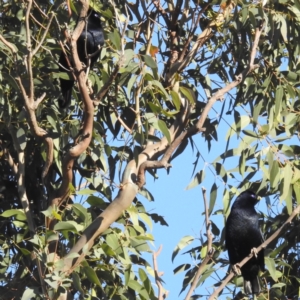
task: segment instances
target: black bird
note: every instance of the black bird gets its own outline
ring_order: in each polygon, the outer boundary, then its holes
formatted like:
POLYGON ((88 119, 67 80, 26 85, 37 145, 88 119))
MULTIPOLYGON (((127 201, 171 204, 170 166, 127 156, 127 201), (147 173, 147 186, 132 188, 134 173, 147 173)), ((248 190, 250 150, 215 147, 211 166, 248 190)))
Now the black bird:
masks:
MULTIPOLYGON (((79 58, 87 67, 88 63, 88 59, 87 56, 93 54, 98 50, 98 53, 90 58, 90 68, 92 68, 94 64, 100 56, 99 46, 103 47, 104 43, 104 35, 103 30, 101 25, 100 16, 97 12, 93 10, 88 11, 87 23, 77 41, 77 49, 79 58)), ((67 80, 60 78, 61 91, 64 98, 59 100, 59 107, 64 108, 68 106, 71 100, 72 90, 74 84, 74 80, 67 80)), ((59 70, 63 72, 69 69, 69 65, 67 61, 63 52, 62 52, 60 56, 59 63, 59 70)), ((71 59, 68 60, 71 62, 71 59)))
MULTIPOLYGON (((225 242, 231 265, 234 265, 241 261, 253 251, 253 248, 257 248, 264 240, 259 227, 259 217, 254 207, 258 201, 255 193, 249 190, 243 192, 238 196, 233 205, 226 223, 225 236, 225 242)), ((241 267, 241 272, 244 279, 244 290, 246 294, 259 294, 261 289, 258 276, 259 270, 260 268, 264 272, 264 251, 262 250, 252 257, 246 264, 241 267)))

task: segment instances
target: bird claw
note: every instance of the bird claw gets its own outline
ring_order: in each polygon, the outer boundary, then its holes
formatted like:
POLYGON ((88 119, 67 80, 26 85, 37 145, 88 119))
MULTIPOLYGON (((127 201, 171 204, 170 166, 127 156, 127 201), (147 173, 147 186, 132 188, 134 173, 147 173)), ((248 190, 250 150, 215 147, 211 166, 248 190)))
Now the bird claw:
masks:
POLYGON ((256 248, 252 248, 251 251, 251 255, 252 253, 254 257, 255 256, 256 259, 258 255, 257 249, 256 248))
POLYGON ((232 269, 236 276, 237 275, 241 275, 240 265, 238 263, 234 265, 233 264, 232 269))

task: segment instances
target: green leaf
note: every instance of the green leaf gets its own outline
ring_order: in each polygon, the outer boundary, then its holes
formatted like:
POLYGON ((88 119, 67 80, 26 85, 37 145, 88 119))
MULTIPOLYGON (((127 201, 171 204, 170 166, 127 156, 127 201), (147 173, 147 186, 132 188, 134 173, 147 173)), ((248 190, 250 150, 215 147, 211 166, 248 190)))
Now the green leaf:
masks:
POLYGON ((250 130, 242 130, 242 131, 244 134, 249 136, 252 137, 258 138, 258 134, 257 133, 250 130))
POLYGON ((278 186, 280 179, 280 170, 278 164, 278 162, 276 161, 274 161, 271 168, 270 173, 270 180, 271 188, 274 188, 278 186))
POLYGON ((192 236, 184 236, 179 242, 176 246, 172 254, 172 262, 173 262, 175 257, 176 257, 180 250, 181 250, 187 246, 194 241, 194 237, 192 236))
POLYGON ((224 213, 226 217, 228 217, 230 210, 229 212, 230 200, 230 195, 228 190, 226 189, 224 190, 223 201, 224 213))
POLYGON ((218 175, 221 176, 224 182, 227 182, 227 174, 225 169, 223 165, 224 164, 219 163, 215 163, 213 164, 215 167, 215 169, 218 175))
POLYGON ((284 87, 280 86, 276 89, 275 102, 275 117, 278 121, 282 121, 281 120, 279 117, 281 110, 283 99, 283 88, 284 87))
POLYGON ((105 208, 107 205, 103 199, 99 197, 94 196, 90 196, 86 201, 88 203, 92 206, 96 206, 103 207, 105 208))
POLYGON ((162 107, 159 106, 151 102, 150 102, 146 105, 148 105, 150 109, 154 114, 158 114, 162 111, 162 107))
POLYGON ((73 273, 72 271, 72 278, 75 289, 80 292, 81 295, 84 295, 84 290, 82 289, 81 282, 79 275, 74 271, 73 273))
POLYGON ((100 288, 101 286, 101 284, 99 279, 95 271, 89 266, 85 266, 84 265, 83 270, 90 282, 95 284, 99 286, 100 288))
POLYGON ((75 214, 80 217, 80 219, 84 222, 85 226, 89 225, 89 223, 90 219, 88 214, 87 209, 80 204, 78 203, 74 203, 72 206, 72 208, 75 214))
POLYGON ((155 69, 157 68, 157 64, 156 63, 151 56, 147 55, 142 55, 143 60, 147 66, 151 68, 151 69, 155 69))
POLYGON ((152 194, 144 187, 143 187, 139 189, 138 193, 144 197, 149 201, 154 201, 154 198, 152 194))
POLYGON ((287 163, 283 170, 283 189, 281 192, 280 198, 281 200, 285 200, 289 214, 292 212, 292 199, 291 195, 292 189, 291 182, 293 174, 292 167, 291 169, 290 163, 287 163))
POLYGON ((27 287, 22 296, 21 300, 36 299, 36 295, 37 296, 34 290, 35 289, 32 289, 28 287, 27 287))
POLYGON ((174 104, 177 111, 181 110, 180 109, 181 103, 180 98, 177 92, 176 92, 172 90, 171 92, 170 90, 170 96, 171 94, 173 104, 174 104))
POLYGON ((129 213, 131 220, 134 226, 138 226, 139 224, 138 218, 138 214, 137 210, 135 206, 131 205, 126 211, 129 213))
POLYGON ((63 230, 69 231, 76 232, 76 233, 83 230, 83 226, 74 221, 70 221, 72 220, 68 221, 62 221, 58 223, 54 226, 54 230, 59 231, 65 231, 63 230))
POLYGON ((110 32, 108 35, 109 40, 113 43, 117 50, 121 50, 121 40, 119 32, 115 29, 114 28, 114 32, 110 32))
POLYGON ((73 80, 73 77, 71 73, 63 72, 56 72, 58 73, 53 73, 52 76, 54 79, 57 78, 63 79, 66 80, 73 80))
POLYGON ((190 264, 183 264, 177 267, 173 270, 174 275, 175 275, 181 272, 188 270, 191 266, 190 264))
POLYGON ((139 213, 140 218, 148 225, 151 231, 152 231, 153 227, 153 225, 151 219, 147 213, 139 213))
POLYGON ((112 233, 113 234, 108 234, 106 237, 106 242, 111 248, 112 249, 115 251, 116 249, 120 247, 119 241, 116 235, 112 233))
POLYGON ((299 180, 293 184, 293 187, 296 197, 297 204, 300 205, 300 182, 299 180))
POLYGON ((153 80, 152 82, 151 80, 151 84, 156 86, 162 93, 167 100, 169 98, 169 96, 166 91, 162 84, 157 80, 153 80))
POLYGON ((22 221, 26 220, 26 216, 23 210, 19 209, 11 209, 4 211, 0 216, 8 218, 8 217, 15 216, 18 220, 22 221))
POLYGON ((192 93, 190 89, 183 86, 180 86, 179 89, 182 94, 188 99, 191 104, 195 104, 196 99, 193 97, 195 97, 193 93, 192 93))
POLYGON ((239 171, 242 177, 244 178, 245 167, 246 157, 247 150, 243 150, 241 153, 241 155, 239 159, 239 171))
POLYGON ((5 78, 8 82, 10 87, 12 87, 14 90, 19 91, 19 87, 16 81, 15 82, 15 78, 13 78, 10 74, 6 73, 4 73, 5 77, 5 78))
POLYGON ((138 271, 140 279, 144 284, 144 286, 148 294, 150 294, 151 290, 151 283, 145 271, 141 268, 139 268, 138 271))
POLYGON ((196 174, 193 179, 186 188, 186 190, 192 189, 193 188, 197 186, 203 182, 205 175, 205 174, 204 170, 202 170, 196 174))
POLYGON ((128 286, 128 283, 130 279, 132 273, 131 269, 131 265, 129 265, 128 269, 127 267, 124 273, 125 281, 125 286, 128 286))
POLYGON ((167 125, 166 127, 166 123, 162 120, 158 120, 158 122, 157 122, 159 130, 160 130, 167 139, 169 144, 171 143, 171 138, 167 125))
POLYGON ((57 128, 58 121, 53 119, 53 118, 52 116, 47 114, 47 116, 46 116, 48 121, 50 124, 52 128, 56 130, 57 128))
POLYGON ((278 278, 277 277, 275 263, 274 259, 266 256, 265 259, 265 263, 271 276, 273 280, 277 282, 278 278))
POLYGON ((87 188, 85 189, 83 189, 79 191, 76 191, 76 194, 79 195, 91 195, 95 193, 97 191, 92 189, 87 188))
POLYGON ((272 285, 271 288, 272 289, 277 288, 278 289, 279 288, 280 289, 285 286, 286 286, 286 284, 281 282, 282 283, 277 283, 272 285))
POLYGON ((17 133, 16 133, 19 146, 21 150, 24 150, 26 147, 26 134, 23 128, 20 127, 17 131, 17 133))
POLYGON ((150 251, 150 248, 147 242, 146 241, 134 238, 131 237, 130 239, 132 247, 135 248, 136 251, 142 252, 146 252, 150 251))
POLYGON ((209 214, 210 216, 212 212, 215 205, 216 200, 217 196, 217 192, 218 188, 216 184, 214 183, 211 189, 210 194, 209 210, 209 214))
POLYGON ((143 297, 145 298, 143 299, 150 299, 148 294, 145 288, 142 287, 140 283, 135 280, 131 280, 128 282, 128 286, 132 289, 137 292, 143 297))
POLYGON ((154 128, 162 132, 163 134, 167 139, 170 145, 171 142, 171 139, 169 131, 164 121, 160 120, 157 120, 157 118, 152 118, 148 120, 152 125, 154 128))
POLYGON ((127 85, 127 89, 126 94, 127 92, 127 97, 130 98, 131 96, 130 97, 131 90, 134 84, 134 82, 135 84, 138 76, 137 75, 133 75, 130 79, 127 85))

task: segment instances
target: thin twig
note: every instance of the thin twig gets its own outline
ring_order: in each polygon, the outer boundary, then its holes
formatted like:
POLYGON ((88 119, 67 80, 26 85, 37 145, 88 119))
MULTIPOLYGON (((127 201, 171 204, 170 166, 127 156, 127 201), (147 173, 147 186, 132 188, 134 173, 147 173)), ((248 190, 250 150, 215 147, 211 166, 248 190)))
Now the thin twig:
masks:
POLYGON ((17 49, 15 45, 9 42, 1 35, 0 36, 0 41, 4 43, 10 50, 12 53, 13 54, 17 54, 17 49))
POLYGON ((117 118, 120 123, 129 134, 132 134, 132 129, 129 128, 125 123, 118 113, 115 107, 113 107, 114 111, 115 114, 117 118))
POLYGON ((32 46, 31 39, 30 20, 30 16, 32 5, 32 0, 28 0, 27 2, 28 4, 26 13, 25 17, 26 35, 26 44, 28 53, 27 54, 27 69, 29 80, 29 85, 28 100, 31 105, 34 101, 34 84, 33 80, 32 61, 32 46))
POLYGON ((158 269, 157 258, 160 254, 162 249, 162 245, 161 244, 157 252, 153 251, 152 253, 153 261, 153 266, 155 274, 155 281, 158 287, 158 300, 162 300, 166 298, 168 294, 168 290, 167 292, 163 287, 161 283, 161 279, 160 278, 163 274, 163 272, 159 272, 158 269))
POLYGON ((212 258, 214 253, 214 249, 212 248, 212 244, 213 236, 210 230, 210 227, 211 223, 209 219, 208 206, 207 207, 206 191, 205 187, 202 187, 203 201, 204 201, 205 215, 206 230, 207 236, 207 250, 205 258, 199 266, 198 270, 194 278, 190 288, 185 298, 185 300, 191 299, 190 298, 193 292, 197 286, 198 282, 199 279, 202 274, 205 267, 209 262, 212 258))
POLYGON ((15 175, 18 175, 18 166, 14 161, 8 150, 9 149, 4 148, 4 153, 6 156, 7 161, 12 170, 15 175))
POLYGON ((32 52, 32 56, 34 56, 38 51, 42 45, 47 35, 53 19, 54 15, 53 11, 52 13, 51 11, 51 16, 47 26, 45 30, 44 28, 44 32, 42 37, 39 43, 36 47, 32 52))

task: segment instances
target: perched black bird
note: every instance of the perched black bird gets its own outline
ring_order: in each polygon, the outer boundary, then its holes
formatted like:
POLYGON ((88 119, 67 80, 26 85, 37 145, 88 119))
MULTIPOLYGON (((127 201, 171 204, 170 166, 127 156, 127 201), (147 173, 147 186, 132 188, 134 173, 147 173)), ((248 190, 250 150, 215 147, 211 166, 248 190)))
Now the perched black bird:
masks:
MULTIPOLYGON (((87 67, 88 63, 88 59, 87 56, 92 54, 99 50, 99 46, 103 47, 104 43, 104 35, 101 23, 99 14, 93 10, 89 10, 88 13, 87 23, 77 41, 77 49, 79 58, 87 67)), ((71 100, 72 90, 74 84, 74 80, 70 80, 60 79, 61 89, 62 94, 64 98, 59 100, 59 107, 64 108, 68 106, 71 100)), ((60 71, 64 72, 69 69, 68 63, 63 52, 62 52, 60 56, 59 63, 60 64, 59 69, 60 71)), ((92 68, 94 64, 100 56, 100 50, 98 53, 90 58, 90 68, 92 68)), ((68 60, 71 62, 71 59, 68 60)))
MULTIPOLYGON (((243 192, 238 196, 233 205, 226 223, 225 239, 226 247, 228 251, 229 259, 231 264, 234 265, 241 261, 250 254, 253 248, 257 248, 264 240, 259 227, 259 217, 254 207, 258 201, 256 195, 252 191, 248 190, 243 192)), ((246 294, 258 294, 261 289, 258 276, 259 270, 260 268, 264 272, 264 252, 262 249, 258 254, 253 256, 246 264, 241 267, 241 272, 244 279, 244 290, 246 294)))

